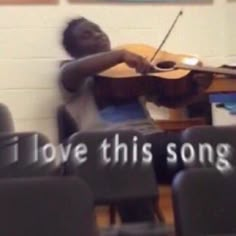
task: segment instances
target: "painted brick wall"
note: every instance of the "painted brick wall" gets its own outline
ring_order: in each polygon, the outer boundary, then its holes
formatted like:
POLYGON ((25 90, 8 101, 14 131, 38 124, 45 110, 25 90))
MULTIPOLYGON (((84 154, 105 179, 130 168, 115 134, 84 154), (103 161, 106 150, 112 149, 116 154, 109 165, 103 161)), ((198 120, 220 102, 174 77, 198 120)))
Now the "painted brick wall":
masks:
POLYGON ((163 49, 175 52, 197 54, 207 63, 217 65, 227 61, 233 61, 236 54, 236 35, 234 18, 236 14, 236 2, 227 2, 227 0, 215 0, 212 4, 206 5, 181 5, 149 4, 145 5, 93 4, 68 4, 65 0, 61 0, 59 5, 51 6, 0 6, 0 101, 8 105, 13 114, 17 131, 37 130, 46 134, 55 143, 57 139, 57 133, 55 117, 55 111, 61 100, 57 87, 58 62, 67 57, 60 46, 60 34, 65 22, 74 17, 82 15, 99 23, 110 36, 114 46, 126 43, 147 43, 155 46, 159 45, 179 10, 183 7, 184 13, 163 49))

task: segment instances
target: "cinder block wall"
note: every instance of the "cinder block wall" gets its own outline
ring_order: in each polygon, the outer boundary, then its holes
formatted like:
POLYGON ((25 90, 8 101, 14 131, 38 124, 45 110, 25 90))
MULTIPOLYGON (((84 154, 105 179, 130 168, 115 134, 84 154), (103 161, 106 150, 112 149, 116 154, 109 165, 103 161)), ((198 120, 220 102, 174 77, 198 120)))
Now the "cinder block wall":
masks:
POLYGON ((61 31, 68 20, 77 16, 82 15, 100 24, 110 36, 114 46, 130 43, 146 43, 154 46, 158 46, 169 28, 178 11, 182 8, 184 13, 164 47, 165 50, 178 53, 188 53, 198 55, 207 63, 216 65, 233 61, 236 54, 236 33, 235 29, 236 1, 216 0, 210 4, 173 5, 157 4, 86 4, 70 4, 65 0, 59 0, 59 4, 55 5, 13 6, 0 6, 0 102, 7 104, 13 113, 17 131, 37 130, 48 135, 52 142, 57 142, 57 133, 55 117, 55 111, 61 100, 57 85, 58 64, 63 59, 67 58, 60 45, 61 31))

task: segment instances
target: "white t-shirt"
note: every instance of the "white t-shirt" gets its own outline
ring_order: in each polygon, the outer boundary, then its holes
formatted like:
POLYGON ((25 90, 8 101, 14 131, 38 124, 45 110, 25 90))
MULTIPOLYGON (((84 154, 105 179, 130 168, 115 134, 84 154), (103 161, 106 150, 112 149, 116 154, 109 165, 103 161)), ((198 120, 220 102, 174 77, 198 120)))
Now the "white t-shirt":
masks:
POLYGON ((94 83, 94 78, 90 77, 85 79, 80 85, 76 92, 72 92, 67 90, 63 85, 62 80, 62 76, 59 81, 59 85, 65 102, 65 107, 67 111, 75 122, 77 126, 78 130, 82 131, 89 130, 95 130, 128 129, 134 129, 141 132, 145 134, 150 134, 158 131, 161 132, 156 126, 154 128, 154 124, 151 119, 152 118, 147 117, 146 119, 136 120, 128 120, 124 122, 118 123, 114 123, 103 120, 100 116, 98 107, 97 107, 93 91, 94 83))

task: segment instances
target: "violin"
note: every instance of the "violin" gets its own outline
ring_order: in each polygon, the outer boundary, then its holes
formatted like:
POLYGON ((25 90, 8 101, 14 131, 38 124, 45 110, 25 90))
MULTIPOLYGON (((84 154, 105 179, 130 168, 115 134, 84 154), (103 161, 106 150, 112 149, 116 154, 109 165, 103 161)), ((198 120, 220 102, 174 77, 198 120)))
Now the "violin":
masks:
MULTIPOLYGON (((204 66, 201 60, 194 56, 182 54, 176 54, 161 50, 161 49, 174 26, 179 16, 182 15, 182 11, 180 11, 166 36, 158 48, 144 44, 127 44, 116 48, 119 49, 123 49, 138 54, 150 61, 153 66, 153 71, 147 74, 143 74, 137 73, 135 69, 128 67, 125 63, 121 63, 113 67, 98 74, 98 77, 102 88, 106 87, 105 91, 103 91, 106 96, 129 97, 148 96, 154 99, 154 102, 171 108, 175 107, 184 106, 190 104, 200 96, 205 91, 209 88, 213 80, 213 74, 219 74, 231 76, 236 76, 236 70, 228 68, 217 68, 208 66, 204 66)), ((99 89, 101 93, 103 89, 99 89)))
MULTIPOLYGON (((151 46, 143 44, 128 44, 117 48, 120 49, 124 49, 140 55, 144 57, 152 63, 153 67, 153 72, 148 75, 156 78, 169 79, 181 79, 187 76, 191 71, 195 71, 208 73, 212 73, 236 76, 236 71, 232 69, 222 68, 218 68, 202 66, 202 64, 198 58, 188 55, 182 55, 170 53, 165 51, 161 51, 161 49, 165 43, 177 22, 180 16, 183 15, 183 11, 180 10, 166 35, 157 49, 151 46)), ((125 64, 123 63, 113 67, 105 71, 99 75, 112 78, 131 78, 140 76, 144 76, 137 73, 132 69, 125 64)))
MULTIPOLYGON (((137 73, 134 69, 129 67, 124 63, 122 63, 100 73, 100 76, 112 78, 116 79, 140 77, 147 76, 159 79, 169 79, 167 80, 183 79, 192 72, 200 72, 236 76, 236 70, 227 68, 219 68, 207 66, 203 66, 199 58, 193 56, 181 54, 176 54, 165 51, 160 51, 158 55, 152 63, 153 67, 153 71, 146 75, 141 74, 137 73)), ((156 50, 154 47, 148 45, 142 44, 127 44, 116 48, 119 49, 123 49, 138 54, 143 57, 150 61, 152 57, 156 50)))
MULTIPOLYGON (((125 63, 121 63, 111 68, 100 73, 99 76, 116 79, 128 79, 147 76, 159 79, 181 79, 188 75, 192 71, 185 68, 184 69, 175 67, 176 68, 171 68, 180 63, 182 64, 197 65, 201 62, 198 58, 186 55, 182 55, 170 53, 165 51, 160 51, 158 55, 152 63, 153 67, 153 72, 145 75, 136 72, 135 69, 128 67, 125 63)), ((154 47, 148 45, 142 44, 128 44, 115 48, 117 49, 121 49, 129 51, 137 54, 145 58, 150 61, 152 57, 156 50, 154 47)))

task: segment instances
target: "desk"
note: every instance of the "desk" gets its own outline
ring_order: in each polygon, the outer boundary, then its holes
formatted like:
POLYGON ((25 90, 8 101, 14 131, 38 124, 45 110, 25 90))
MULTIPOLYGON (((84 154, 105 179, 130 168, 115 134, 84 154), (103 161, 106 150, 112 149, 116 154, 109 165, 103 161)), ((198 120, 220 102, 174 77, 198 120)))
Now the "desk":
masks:
POLYGON ((214 77, 212 81, 212 82, 206 91, 207 94, 216 93, 223 93, 236 92, 236 79, 232 78, 227 78, 224 76, 217 76, 219 75, 215 76, 214 77))
POLYGON ((166 131, 172 131, 176 132, 181 131, 187 128, 189 128, 195 126, 206 125, 206 122, 204 118, 200 117, 198 118, 185 119, 179 120, 160 120, 156 121, 157 126, 166 131))
MULTIPOLYGON (((210 95, 210 94, 221 93, 235 93, 236 91, 236 79, 232 78, 227 78, 223 76, 215 76, 211 84, 207 90, 206 93, 210 95)), ((236 117, 235 115, 231 115, 226 109, 216 107, 216 105, 214 102, 212 105, 212 121, 213 125, 217 126, 224 125, 236 125, 236 117)))
MULTIPOLYGON (((201 117, 197 118, 189 119, 180 114, 178 110, 176 110, 176 115, 170 115, 169 119, 163 120, 165 119, 157 120, 155 121, 157 125, 158 126, 167 131, 180 131, 182 130, 193 126, 204 125, 206 124, 205 119, 201 117)), ((210 85, 206 91, 204 92, 209 95, 211 94, 222 93, 229 93, 236 92, 236 79, 228 77, 221 75, 215 75, 210 85)), ((236 126, 236 121, 235 116, 229 114, 226 110, 218 108, 217 109, 214 103, 212 106, 212 121, 213 125, 230 125, 235 124, 236 126)))

